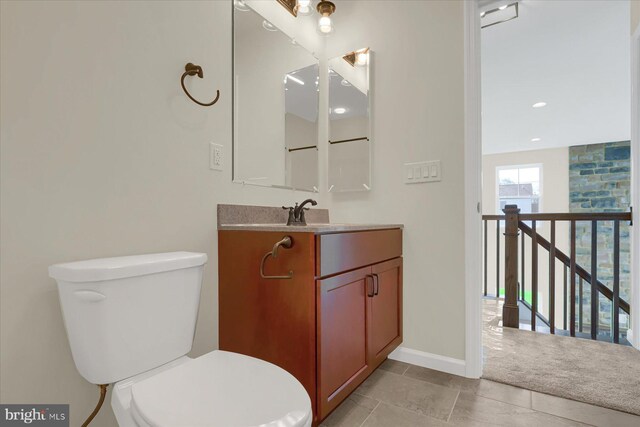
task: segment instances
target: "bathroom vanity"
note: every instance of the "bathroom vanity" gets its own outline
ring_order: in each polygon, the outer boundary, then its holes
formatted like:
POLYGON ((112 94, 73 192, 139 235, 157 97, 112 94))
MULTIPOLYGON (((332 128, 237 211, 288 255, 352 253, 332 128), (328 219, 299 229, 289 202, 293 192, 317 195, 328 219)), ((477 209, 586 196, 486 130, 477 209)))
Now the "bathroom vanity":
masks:
POLYGON ((250 355, 273 363, 292 373, 305 387, 311 399, 314 415, 314 426, 318 424, 370 375, 402 341, 402 226, 397 224, 356 225, 352 224, 329 224, 328 211, 315 208, 307 212, 308 226, 286 226, 286 213, 279 208, 218 205, 219 269, 219 349, 250 355), (290 236, 291 247, 273 245, 290 236))

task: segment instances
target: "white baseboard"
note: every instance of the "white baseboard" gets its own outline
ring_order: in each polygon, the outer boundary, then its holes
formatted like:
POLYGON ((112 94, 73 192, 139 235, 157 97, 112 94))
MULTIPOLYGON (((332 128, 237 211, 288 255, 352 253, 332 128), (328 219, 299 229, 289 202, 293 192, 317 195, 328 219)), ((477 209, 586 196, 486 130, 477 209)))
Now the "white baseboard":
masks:
POLYGON ((399 347, 388 356, 391 359, 415 365, 440 371, 460 376, 465 376, 466 370, 465 361, 445 356, 438 355, 404 347, 399 347))

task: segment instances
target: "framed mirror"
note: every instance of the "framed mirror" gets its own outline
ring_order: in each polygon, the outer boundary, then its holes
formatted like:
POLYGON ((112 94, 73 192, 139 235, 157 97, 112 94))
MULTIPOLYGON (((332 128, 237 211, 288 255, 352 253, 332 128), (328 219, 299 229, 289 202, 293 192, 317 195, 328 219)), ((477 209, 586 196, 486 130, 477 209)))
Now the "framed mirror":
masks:
POLYGON ((328 175, 329 191, 333 192, 354 191, 367 191, 371 189, 371 142, 370 119, 370 71, 371 53, 369 48, 362 48, 329 60, 329 166, 328 175))
POLYGON ((233 181, 242 183, 318 192, 318 143, 319 63, 316 57, 281 31, 244 2, 242 8, 234 7, 234 35, 233 56, 234 62, 233 131, 233 181))

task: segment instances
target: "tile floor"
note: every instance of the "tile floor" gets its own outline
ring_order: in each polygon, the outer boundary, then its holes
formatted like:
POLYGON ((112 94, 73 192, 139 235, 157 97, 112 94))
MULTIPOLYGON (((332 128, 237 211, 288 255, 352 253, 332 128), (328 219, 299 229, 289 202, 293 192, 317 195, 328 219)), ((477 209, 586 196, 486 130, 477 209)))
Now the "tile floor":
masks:
POLYGON ((391 360, 387 360, 346 400, 323 422, 322 426, 356 427, 471 426, 573 426, 588 425, 612 427, 640 426, 640 417, 510 386, 486 380, 473 380, 391 360))

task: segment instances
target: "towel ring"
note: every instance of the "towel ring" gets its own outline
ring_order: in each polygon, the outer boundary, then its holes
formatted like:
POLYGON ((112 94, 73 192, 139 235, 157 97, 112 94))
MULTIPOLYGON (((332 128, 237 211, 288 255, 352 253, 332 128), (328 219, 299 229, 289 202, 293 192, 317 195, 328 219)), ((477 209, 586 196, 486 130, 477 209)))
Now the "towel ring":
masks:
POLYGON ((201 66, 190 63, 185 64, 185 71, 182 75, 181 80, 181 85, 183 90, 188 97, 193 101, 199 105, 207 107, 215 104, 218 100, 220 96, 220 91, 218 90, 215 98, 212 102, 208 103, 203 103, 199 101, 192 97, 185 86, 184 81, 186 76, 193 76, 197 75, 199 78, 203 78, 203 71, 201 66))

